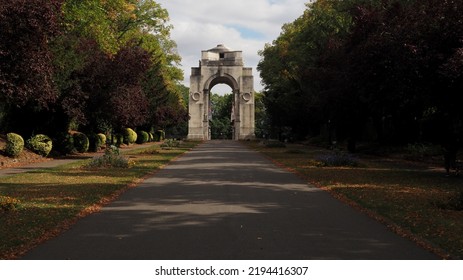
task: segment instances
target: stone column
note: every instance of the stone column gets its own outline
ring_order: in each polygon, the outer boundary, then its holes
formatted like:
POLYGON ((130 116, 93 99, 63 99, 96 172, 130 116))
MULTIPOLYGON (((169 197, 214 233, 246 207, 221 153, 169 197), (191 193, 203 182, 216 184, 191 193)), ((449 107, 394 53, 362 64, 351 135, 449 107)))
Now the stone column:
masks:
POLYGON ((204 92, 203 97, 204 110, 203 111, 203 139, 206 140, 210 140, 209 118, 210 102, 209 94, 209 90, 206 89, 202 92, 204 92))
POLYGON ((203 127, 202 129, 203 123, 202 116, 204 113, 204 106, 202 96, 199 92, 191 92, 189 100, 189 114, 190 116, 188 128, 188 139, 193 140, 204 140, 203 127))
POLYGON ((234 115, 235 113, 234 120, 234 140, 238 140, 240 139, 241 127, 240 105, 240 90, 238 89, 234 89, 234 115))

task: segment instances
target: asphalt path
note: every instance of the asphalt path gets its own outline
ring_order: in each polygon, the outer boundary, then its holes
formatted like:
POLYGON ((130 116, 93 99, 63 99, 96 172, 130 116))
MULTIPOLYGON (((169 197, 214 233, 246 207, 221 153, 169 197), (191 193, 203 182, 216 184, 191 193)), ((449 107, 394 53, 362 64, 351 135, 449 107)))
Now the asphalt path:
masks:
POLYGON ((299 177, 276 166, 260 154, 235 141, 210 141, 202 144, 167 166, 135 188, 129 190, 116 201, 103 208, 101 212, 93 214, 81 220, 68 231, 30 251, 24 258, 29 259, 165 259, 169 260, 208 259, 379 259, 436 259, 436 256, 388 230, 385 226, 333 198, 326 192, 310 185, 299 177))

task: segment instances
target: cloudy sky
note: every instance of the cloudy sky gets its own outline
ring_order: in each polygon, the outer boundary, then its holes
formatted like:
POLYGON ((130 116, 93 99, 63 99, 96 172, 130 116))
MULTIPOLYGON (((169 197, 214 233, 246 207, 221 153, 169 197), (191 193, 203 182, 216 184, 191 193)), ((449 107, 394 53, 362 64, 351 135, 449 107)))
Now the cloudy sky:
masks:
MULTIPOLYGON (((185 76, 185 85, 189 87, 189 77, 191 73, 191 67, 198 67, 201 55, 201 51, 211 49, 219 44, 223 44, 233 50, 242 50, 245 62, 245 66, 253 68, 256 91, 260 91, 262 87, 256 67, 260 59, 257 52, 264 48, 265 43, 270 43, 280 35, 282 24, 293 21, 301 15, 305 9, 305 4, 309 0, 158 0, 162 7, 168 10, 170 17, 170 22, 174 27, 171 38, 178 44, 178 51, 182 58, 182 66, 185 76)), ((230 88, 224 85, 218 85, 213 88, 213 92, 224 93, 232 92, 230 88)))

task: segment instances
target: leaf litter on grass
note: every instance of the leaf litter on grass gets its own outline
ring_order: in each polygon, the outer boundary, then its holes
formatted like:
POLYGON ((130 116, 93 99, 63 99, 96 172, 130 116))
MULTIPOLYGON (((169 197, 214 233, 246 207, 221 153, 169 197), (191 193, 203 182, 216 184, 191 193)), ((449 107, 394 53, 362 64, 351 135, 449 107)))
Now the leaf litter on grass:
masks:
POLYGON ((316 167, 317 157, 326 154, 326 150, 315 147, 296 145, 287 147, 291 149, 303 150, 303 153, 289 153, 282 149, 267 149, 254 145, 253 148, 262 152, 275 161, 301 174, 310 182, 331 192, 334 196, 366 211, 379 220, 395 228, 396 232, 406 236, 440 255, 444 258, 463 258, 463 211, 458 211, 458 205, 463 199, 461 193, 463 189, 462 178, 456 177, 446 178, 441 170, 423 163, 418 163, 392 158, 365 156, 359 157, 360 167, 316 167), (441 205, 453 205, 457 207, 437 207, 435 201, 440 201, 441 205))

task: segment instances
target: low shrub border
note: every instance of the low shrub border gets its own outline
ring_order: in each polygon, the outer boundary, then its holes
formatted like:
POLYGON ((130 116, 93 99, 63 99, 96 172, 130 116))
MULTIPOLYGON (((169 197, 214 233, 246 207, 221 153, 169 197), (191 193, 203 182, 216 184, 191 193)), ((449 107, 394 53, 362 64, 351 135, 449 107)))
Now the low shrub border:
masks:
POLYGON ((134 130, 130 128, 126 128, 124 131, 124 143, 128 145, 130 145, 136 143, 137 139, 137 134, 134 130))
POLYGON ((77 132, 73 134, 74 146, 78 153, 84 153, 88 151, 90 146, 90 142, 88 137, 84 133, 78 132, 77 132))
POLYGON ((136 143, 139 144, 143 144, 149 142, 150 138, 149 134, 145 131, 138 131, 137 135, 137 139, 136 143))
POLYGON ((46 135, 42 134, 37 134, 29 139, 27 142, 27 147, 34 152, 45 157, 49 156, 48 155, 51 151, 53 146, 52 141, 52 139, 46 135))

